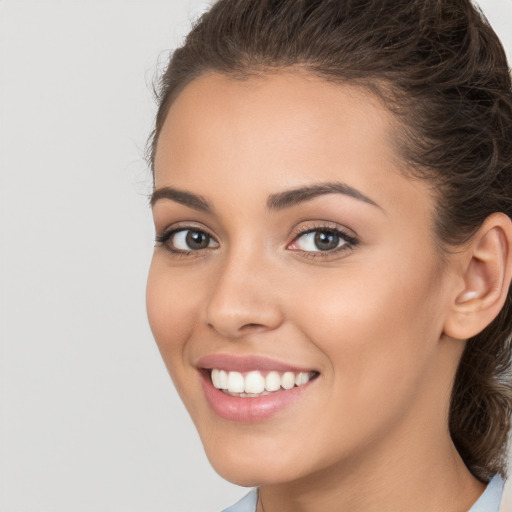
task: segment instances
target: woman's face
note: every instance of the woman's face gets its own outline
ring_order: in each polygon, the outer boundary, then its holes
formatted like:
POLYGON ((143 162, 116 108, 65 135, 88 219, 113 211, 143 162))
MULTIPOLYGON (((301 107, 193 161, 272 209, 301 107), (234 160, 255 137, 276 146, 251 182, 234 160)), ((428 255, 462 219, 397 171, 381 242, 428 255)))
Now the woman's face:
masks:
POLYGON ((173 103, 159 137, 155 167, 156 188, 153 209, 157 240, 147 288, 147 305, 150 324, 165 363, 198 430, 212 465, 227 479, 243 485, 290 481, 348 463, 352 467, 389 455, 417 456, 416 447, 428 445, 427 437, 445 432, 451 381, 459 355, 442 336, 451 292, 450 264, 441 266, 432 231, 434 202, 425 183, 407 178, 400 170, 393 143, 394 120, 375 97, 357 88, 332 84, 305 74, 284 73, 238 81, 214 73, 192 81, 173 103))

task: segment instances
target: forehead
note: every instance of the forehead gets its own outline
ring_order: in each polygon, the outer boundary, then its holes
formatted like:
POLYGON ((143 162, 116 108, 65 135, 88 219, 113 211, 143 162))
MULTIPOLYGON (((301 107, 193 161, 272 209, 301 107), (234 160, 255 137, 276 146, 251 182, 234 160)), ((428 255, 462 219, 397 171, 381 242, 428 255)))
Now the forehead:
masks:
MULTIPOLYGON (((215 148, 230 145, 235 149, 243 146, 245 155, 250 150, 255 165, 269 155, 282 156, 286 153, 299 157, 315 151, 319 157, 324 149, 336 146, 348 157, 366 152, 368 144, 393 157, 391 135, 396 122, 374 95, 360 87, 334 84, 308 74, 296 72, 285 72, 240 80, 212 73, 201 76, 187 85, 171 106, 158 140, 155 163, 157 170, 161 165, 163 152, 167 158, 172 153, 176 157, 186 149, 196 149, 203 147, 216 154, 215 148)), ((225 157, 236 155, 223 152, 225 157)))
POLYGON ((261 192, 263 197, 280 190, 319 181, 342 181, 370 196, 387 192, 384 202, 390 202, 403 192, 397 189, 406 186, 425 196, 425 187, 404 176, 394 142, 397 121, 376 96, 361 87, 336 84, 308 74, 296 72, 284 72, 241 80, 214 73, 203 75, 187 85, 171 106, 158 140, 155 162, 155 187, 174 186, 207 195, 217 192, 225 196, 234 193, 239 196, 261 192))

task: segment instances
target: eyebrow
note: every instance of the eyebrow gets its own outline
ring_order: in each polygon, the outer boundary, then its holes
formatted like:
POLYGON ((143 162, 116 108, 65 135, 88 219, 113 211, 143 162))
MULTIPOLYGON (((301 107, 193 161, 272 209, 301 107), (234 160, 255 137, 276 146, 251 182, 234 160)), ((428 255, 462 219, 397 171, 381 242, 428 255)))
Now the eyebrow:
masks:
POLYGON ((311 185, 273 194, 267 200, 268 209, 279 210, 293 206, 313 199, 319 196, 333 193, 342 194, 364 202, 371 205, 381 208, 377 203, 356 189, 344 183, 338 182, 325 182, 311 185))
MULTIPOLYGON (((270 195, 267 201, 267 207, 272 210, 279 210, 291 207, 323 195, 335 193, 345 195, 364 202, 371 205, 381 208, 377 203, 358 190, 346 184, 339 182, 324 182, 297 188, 277 193, 270 195)), ((156 202, 162 199, 168 199, 199 211, 208 213, 212 213, 214 209, 210 202, 200 195, 170 187, 164 187, 154 191, 150 198, 150 204, 152 208, 156 202)))
POLYGON ((214 211, 213 206, 202 196, 181 190, 171 187, 164 187, 154 191, 150 198, 150 204, 152 208, 158 200, 165 199, 169 199, 173 201, 196 210, 209 213, 214 211))

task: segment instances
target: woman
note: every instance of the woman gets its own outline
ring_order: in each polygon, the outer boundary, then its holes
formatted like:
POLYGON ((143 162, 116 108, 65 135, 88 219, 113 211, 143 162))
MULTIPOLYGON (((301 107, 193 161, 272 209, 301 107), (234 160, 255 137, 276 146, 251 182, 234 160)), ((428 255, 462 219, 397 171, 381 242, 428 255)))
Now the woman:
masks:
POLYGON ((512 91, 505 55, 495 33, 468 0, 220 0, 202 17, 173 56, 161 81, 158 114, 150 151, 155 187, 151 200, 157 240, 148 282, 147 302, 150 325, 171 376, 199 432, 210 462, 222 476, 238 485, 259 487, 229 511, 497 511, 506 470, 505 457, 512 402, 510 377, 510 299, 512 228, 512 91))

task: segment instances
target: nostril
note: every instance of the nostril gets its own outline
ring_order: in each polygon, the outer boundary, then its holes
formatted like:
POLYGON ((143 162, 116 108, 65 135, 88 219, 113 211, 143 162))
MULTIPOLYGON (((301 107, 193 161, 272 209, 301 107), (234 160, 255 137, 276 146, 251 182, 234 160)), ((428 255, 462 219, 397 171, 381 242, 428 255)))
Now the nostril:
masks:
POLYGON ((216 327, 215 323, 208 323, 208 327, 213 330, 227 337, 237 337, 241 335, 246 334, 253 332, 258 332, 266 330, 268 328, 264 325, 259 323, 250 323, 244 324, 237 328, 233 331, 229 328, 224 327, 224 329, 216 327))
POLYGON ((253 297, 234 296, 230 297, 217 288, 216 296, 207 304, 207 308, 205 314, 205 319, 209 328, 228 338, 236 338, 242 335, 262 332, 275 329, 280 325, 283 319, 280 309, 277 304, 269 304, 253 300, 253 297))
POLYGON ((255 323, 247 323, 240 328, 241 331, 252 331, 256 330, 265 329, 265 326, 261 324, 255 323))

